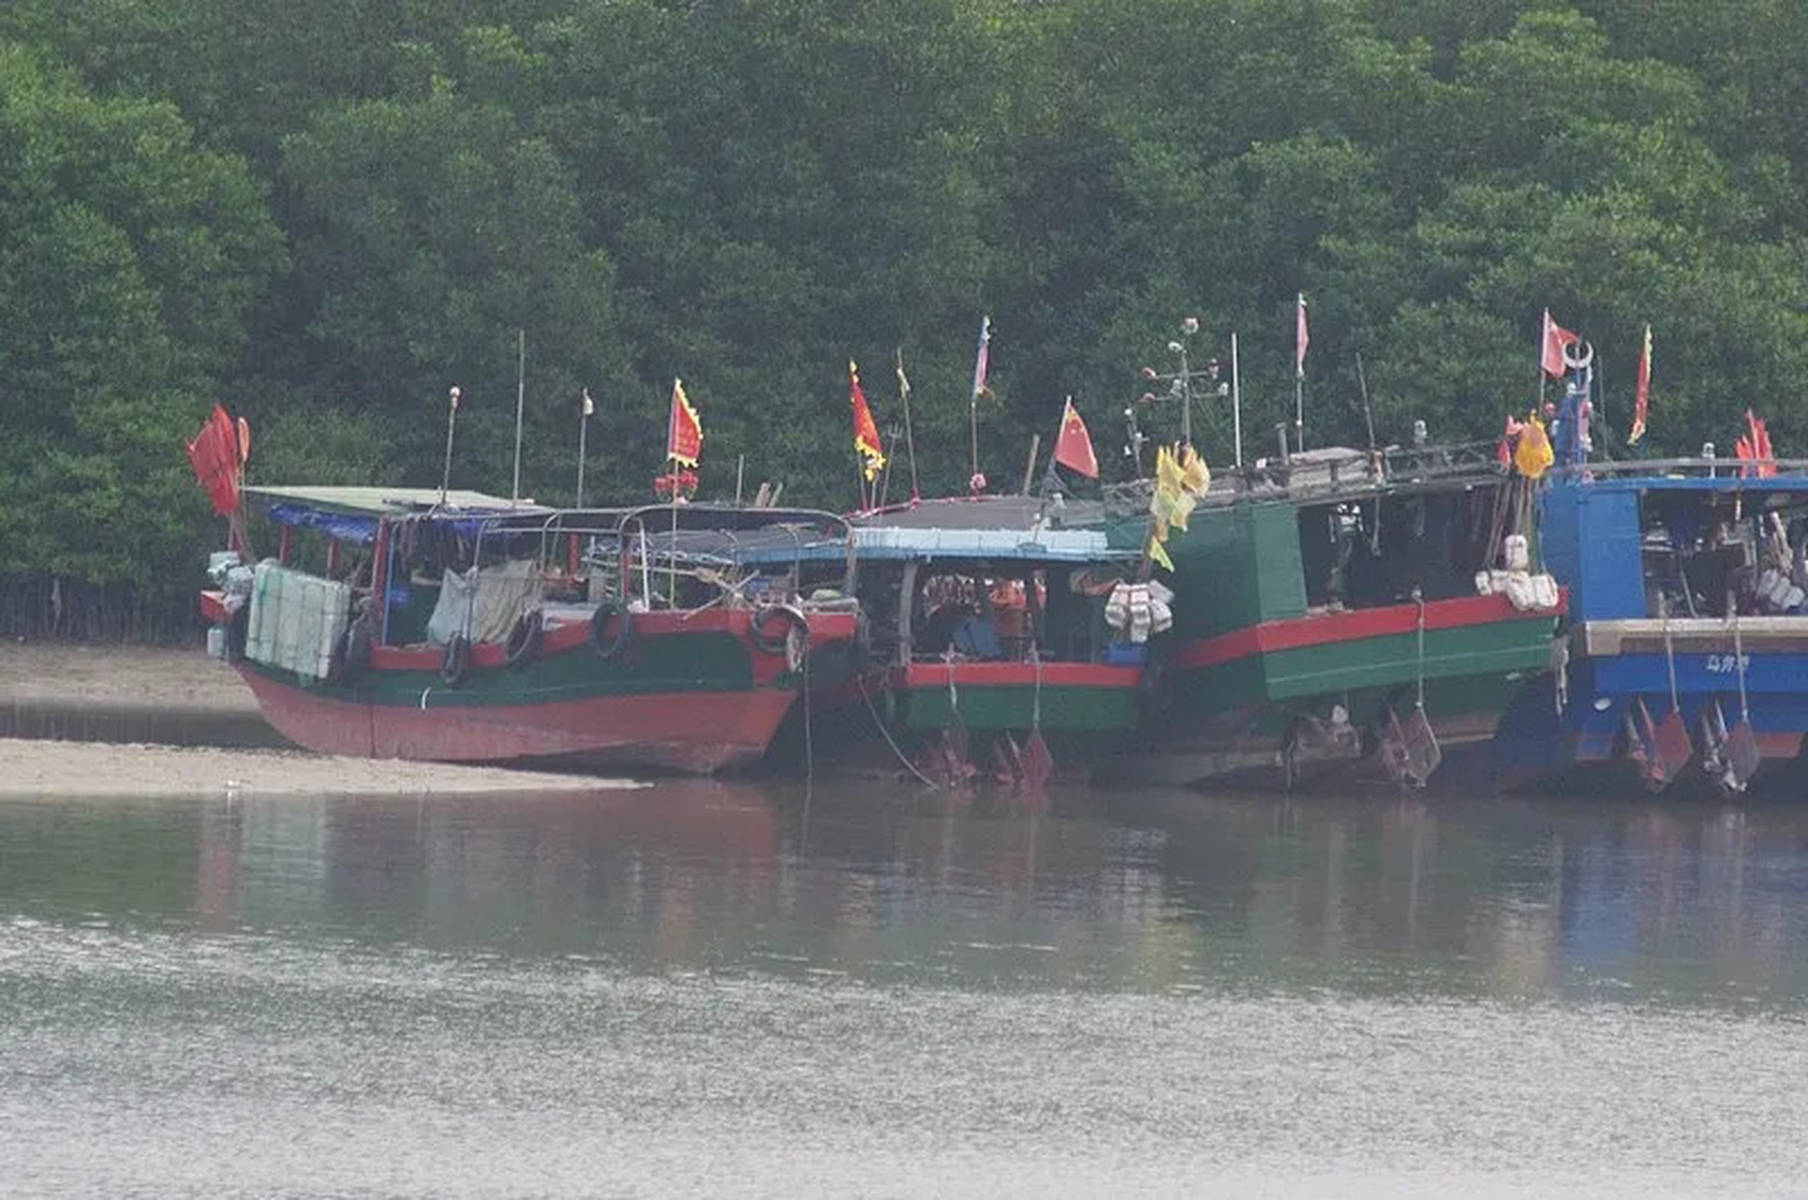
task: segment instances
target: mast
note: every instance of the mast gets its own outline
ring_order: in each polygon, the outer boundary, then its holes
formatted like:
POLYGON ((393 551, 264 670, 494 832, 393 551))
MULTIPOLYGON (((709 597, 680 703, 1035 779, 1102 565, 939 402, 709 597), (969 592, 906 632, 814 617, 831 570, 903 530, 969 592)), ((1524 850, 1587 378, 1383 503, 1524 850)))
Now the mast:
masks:
POLYGON ((588 388, 583 388, 582 393, 575 507, 582 510, 584 499, 584 479, 586 460, 586 446, 588 421, 594 410, 594 404, 588 388))
POLYGON ((1238 335, 1235 330, 1230 334, 1232 407, 1233 411, 1233 430, 1235 446, 1235 465, 1240 468, 1243 464, 1240 397, 1240 377, 1238 335))
POLYGON ((454 385, 449 390, 449 408, 446 445, 439 504, 444 505, 446 501, 453 447, 456 417, 461 393, 460 387, 454 385))
POLYGON ((525 336, 524 329, 518 329, 518 387, 515 431, 514 464, 511 503, 518 503, 520 498, 520 466, 525 387, 524 378, 525 350, 525 336))
POLYGON ((901 346, 896 349, 896 370, 903 413, 904 431, 911 472, 911 497, 913 503, 920 499, 920 493, 909 406, 910 385, 903 370, 901 346))

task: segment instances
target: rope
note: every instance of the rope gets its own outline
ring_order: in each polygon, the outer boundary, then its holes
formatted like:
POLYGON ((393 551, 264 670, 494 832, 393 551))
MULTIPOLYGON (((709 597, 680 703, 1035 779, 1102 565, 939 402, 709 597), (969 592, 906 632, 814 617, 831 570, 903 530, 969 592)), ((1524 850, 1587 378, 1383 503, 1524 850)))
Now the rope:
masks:
POLYGON ((1679 713, 1680 709, 1674 662, 1673 645, 1669 623, 1668 599, 1660 595, 1659 600, 1660 616, 1665 647, 1672 711, 1679 713))
POLYGON ((905 755, 892 738, 884 722, 879 716, 866 690, 864 677, 856 676, 857 686, 875 725, 900 762, 920 781, 931 789, 939 790, 939 785, 920 771, 905 755))
POLYGON ((806 762, 806 805, 810 797, 813 781, 814 762, 813 757, 813 737, 811 717, 811 708, 810 663, 813 656, 808 645, 808 635, 806 631, 806 647, 802 664, 803 696, 803 716, 806 762))
POLYGON ((1421 588, 1415 586, 1412 594, 1417 606, 1417 620, 1416 705, 1421 711, 1424 707, 1424 648, 1426 624, 1426 607, 1421 588))
POLYGON ((1032 730, 1039 730, 1040 722, 1040 698, 1042 689, 1043 671, 1039 651, 1033 643, 1030 648, 1031 659, 1035 670, 1035 683, 1033 696, 1032 725, 1032 730))
POLYGON ((1749 722, 1749 713, 1747 695, 1745 660, 1742 650, 1740 615, 1735 603, 1733 611, 1733 627, 1736 669, 1738 677, 1742 721, 1749 722))

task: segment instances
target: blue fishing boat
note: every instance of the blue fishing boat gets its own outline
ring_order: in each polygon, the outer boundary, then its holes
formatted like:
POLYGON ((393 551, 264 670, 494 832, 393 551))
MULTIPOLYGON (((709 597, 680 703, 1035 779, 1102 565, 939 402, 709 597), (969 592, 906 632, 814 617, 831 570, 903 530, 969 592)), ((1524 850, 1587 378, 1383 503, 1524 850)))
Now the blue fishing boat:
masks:
POLYGON ((1497 779, 1505 788, 1572 784, 1743 792, 1752 786, 1800 789, 1808 709, 1808 462, 1760 458, 1733 460, 1713 457, 1711 445, 1698 458, 1608 463, 1588 461, 1586 363, 1573 376, 1552 434, 1558 460, 1538 498, 1542 560, 1568 590, 1568 629, 1553 642, 1551 670, 1522 684, 1495 733, 1497 779))

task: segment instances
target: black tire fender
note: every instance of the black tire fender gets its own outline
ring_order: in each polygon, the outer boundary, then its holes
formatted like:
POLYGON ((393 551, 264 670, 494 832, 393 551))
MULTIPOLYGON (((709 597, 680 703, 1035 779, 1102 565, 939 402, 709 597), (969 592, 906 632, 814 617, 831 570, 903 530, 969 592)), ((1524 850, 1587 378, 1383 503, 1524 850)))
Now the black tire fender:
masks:
POLYGON ((454 634, 446 644, 440 672, 442 680, 450 687, 458 687, 464 682, 470 670, 472 649, 470 640, 462 634, 454 634))
POLYGON ((514 667, 530 661, 538 655, 543 639, 543 617, 540 609, 531 609, 522 613, 513 627, 505 644, 505 666, 514 667))
POLYGON ((342 680, 348 681, 354 679, 369 668, 372 658, 373 641, 368 624, 362 620, 357 620, 348 625, 340 640, 336 656, 337 676, 342 680))
POLYGON ((1146 717, 1163 714, 1171 707, 1172 697, 1168 687, 1167 666, 1162 657, 1149 651, 1138 675, 1135 694, 1139 708, 1146 717))
POLYGON ((235 662, 244 659, 246 651, 250 613, 250 605, 247 601, 231 617, 226 627, 226 641, 228 660, 235 662))
POLYGON ((808 647, 809 623, 805 614, 792 605, 771 605, 756 612, 749 623, 749 640, 757 651, 768 655, 785 654, 789 668, 796 671, 801 665, 802 654, 808 647))
POLYGON ((633 631, 632 613, 618 601, 605 599, 599 603, 590 621, 590 638, 592 646, 600 657, 606 661, 619 657, 624 652, 631 640, 633 631), (613 635, 607 632, 612 617, 616 621, 613 635))

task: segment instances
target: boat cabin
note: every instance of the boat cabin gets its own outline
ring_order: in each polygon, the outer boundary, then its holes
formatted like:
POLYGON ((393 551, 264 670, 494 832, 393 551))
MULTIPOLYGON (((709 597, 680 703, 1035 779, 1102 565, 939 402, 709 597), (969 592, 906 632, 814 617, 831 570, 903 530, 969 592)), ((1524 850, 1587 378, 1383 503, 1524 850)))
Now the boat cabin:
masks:
POLYGON ((1579 621, 1667 618, 1678 619, 1808 615, 1808 471, 1789 469, 1767 477, 1745 476, 1715 460, 1676 460, 1666 463, 1595 463, 1584 477, 1555 479, 1542 500, 1543 544, 1552 570, 1570 584, 1572 616, 1579 621))
MULTIPOLYGON (((1506 537, 1531 532, 1529 488, 1496 465, 1491 444, 1366 453, 1336 448, 1295 453, 1289 460, 1222 472, 1191 514, 1187 531, 1170 540, 1176 589, 1187 601, 1175 614, 1176 630, 1184 638, 1214 637, 1269 622, 1412 603, 1416 595, 1428 603, 1477 595, 1477 574, 1500 567, 1506 537)), ((1114 543, 1128 545, 1145 537, 1144 503, 1112 525, 1114 543)))

